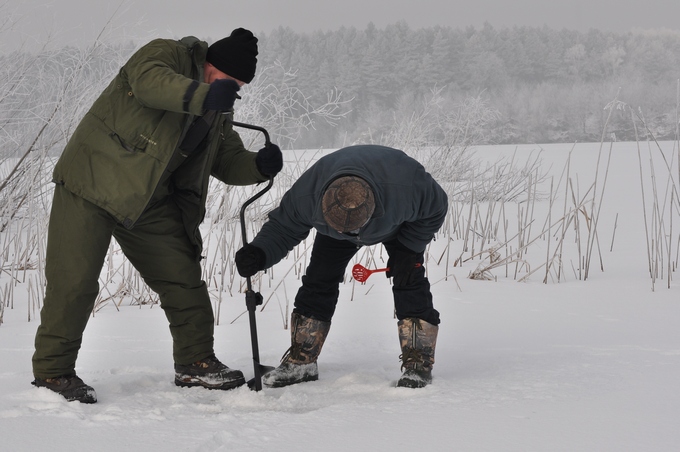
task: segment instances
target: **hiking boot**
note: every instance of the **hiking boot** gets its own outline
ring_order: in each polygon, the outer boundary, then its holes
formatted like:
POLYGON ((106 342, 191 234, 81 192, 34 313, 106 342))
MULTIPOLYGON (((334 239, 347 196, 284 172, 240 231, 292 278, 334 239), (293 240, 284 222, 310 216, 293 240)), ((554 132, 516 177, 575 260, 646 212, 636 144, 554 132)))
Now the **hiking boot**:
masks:
POLYGON ((262 376, 263 385, 274 388, 282 387, 302 382, 318 380, 318 371, 317 360, 330 328, 331 323, 306 317, 294 312, 291 317, 291 346, 284 355, 278 367, 262 376))
POLYGON ((63 396, 68 401, 78 401, 82 403, 92 404, 97 402, 96 392, 92 387, 84 383, 80 378, 75 375, 70 375, 53 378, 46 378, 44 379, 36 377, 32 384, 37 387, 44 387, 63 396))
POLYGON ((397 383, 397 387, 418 388, 424 387, 432 382, 432 368, 435 361, 434 356, 438 330, 438 326, 429 323, 423 320, 415 318, 407 318, 398 322, 398 326, 399 336, 402 352, 399 358, 402 362, 401 370, 404 372, 397 383))
POLYGON ((201 386, 210 389, 229 390, 245 384, 245 379, 243 373, 238 370, 231 369, 222 363, 213 355, 188 365, 175 364, 175 385, 183 387, 188 387, 201 386))

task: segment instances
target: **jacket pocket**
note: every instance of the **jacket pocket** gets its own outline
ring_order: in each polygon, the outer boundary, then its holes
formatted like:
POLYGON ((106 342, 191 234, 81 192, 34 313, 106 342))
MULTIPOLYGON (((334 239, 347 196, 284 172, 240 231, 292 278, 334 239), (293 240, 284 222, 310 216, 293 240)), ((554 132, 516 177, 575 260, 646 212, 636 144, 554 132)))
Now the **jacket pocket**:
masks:
POLYGON ((110 131, 109 136, 115 141, 125 150, 132 153, 143 152, 145 149, 145 147, 138 147, 133 145, 129 143, 124 139, 117 133, 115 131, 110 131))
POLYGON ((159 148, 157 129, 167 112, 161 110, 147 107, 137 100, 129 85, 116 78, 95 102, 90 109, 90 113, 99 119, 111 132, 110 137, 124 149, 130 152, 147 152, 156 157, 160 153, 153 148, 159 148))

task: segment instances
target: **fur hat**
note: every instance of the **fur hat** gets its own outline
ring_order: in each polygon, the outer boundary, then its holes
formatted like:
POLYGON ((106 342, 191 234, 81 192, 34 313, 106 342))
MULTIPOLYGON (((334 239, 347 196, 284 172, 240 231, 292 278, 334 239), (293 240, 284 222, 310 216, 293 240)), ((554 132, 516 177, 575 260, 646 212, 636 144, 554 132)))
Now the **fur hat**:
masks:
POLYGON ((210 45, 208 49, 206 60, 219 70, 238 80, 248 83, 252 81, 255 75, 258 51, 257 41, 259 40, 250 31, 243 28, 234 29, 230 36, 217 41, 210 45))
POLYGON ((354 176, 343 176, 334 180, 325 191, 322 200, 322 210, 324 218, 328 225, 339 232, 349 232, 357 230, 364 226, 370 219, 375 209, 375 200, 373 191, 370 186, 364 179, 354 176))

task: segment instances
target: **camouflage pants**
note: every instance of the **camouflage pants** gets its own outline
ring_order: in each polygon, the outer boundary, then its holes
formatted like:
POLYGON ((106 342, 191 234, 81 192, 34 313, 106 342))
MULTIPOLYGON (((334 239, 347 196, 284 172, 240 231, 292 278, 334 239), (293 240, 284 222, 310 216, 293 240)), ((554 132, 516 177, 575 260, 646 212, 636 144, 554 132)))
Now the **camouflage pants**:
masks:
POLYGON ((77 356, 80 349, 85 328, 91 314, 99 289, 98 279, 113 235, 125 254, 151 289, 159 295, 160 303, 170 324, 175 363, 188 364, 213 354, 213 313, 205 282, 201 280, 201 269, 195 246, 189 241, 182 222, 181 213, 170 196, 147 210, 131 230, 127 230, 104 210, 56 185, 48 232, 45 273, 47 285, 41 316, 41 323, 37 330, 33 360, 33 372, 36 377, 47 378, 74 373, 77 356))
MULTIPOLYGON (((339 285, 342 281, 348 264, 358 250, 357 246, 351 242, 342 240, 337 240, 321 234, 317 234, 313 246, 309 264, 302 279, 302 285, 295 298, 295 312, 305 316, 324 321, 330 321, 334 313, 339 295, 339 285)), ((407 318, 417 318, 422 319, 434 325, 438 325, 440 321, 438 312, 433 306, 430 284, 425 275, 425 267, 419 267, 414 272, 414 276, 409 284, 401 287, 392 286, 396 316, 400 320, 407 318)), ((384 242, 385 250, 391 255, 395 246, 392 242, 384 242)), ((422 254, 419 260, 422 264, 422 254)))

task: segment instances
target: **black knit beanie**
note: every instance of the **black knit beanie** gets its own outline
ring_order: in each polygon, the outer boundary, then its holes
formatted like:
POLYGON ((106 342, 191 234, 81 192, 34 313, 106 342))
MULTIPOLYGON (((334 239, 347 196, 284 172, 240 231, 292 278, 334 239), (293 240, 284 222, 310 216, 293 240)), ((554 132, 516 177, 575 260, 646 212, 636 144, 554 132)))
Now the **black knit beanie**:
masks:
POLYGON ((248 83, 252 81, 255 75, 258 51, 257 44, 258 40, 250 31, 243 28, 238 28, 233 31, 230 36, 217 41, 209 46, 206 60, 219 70, 238 80, 248 83))

